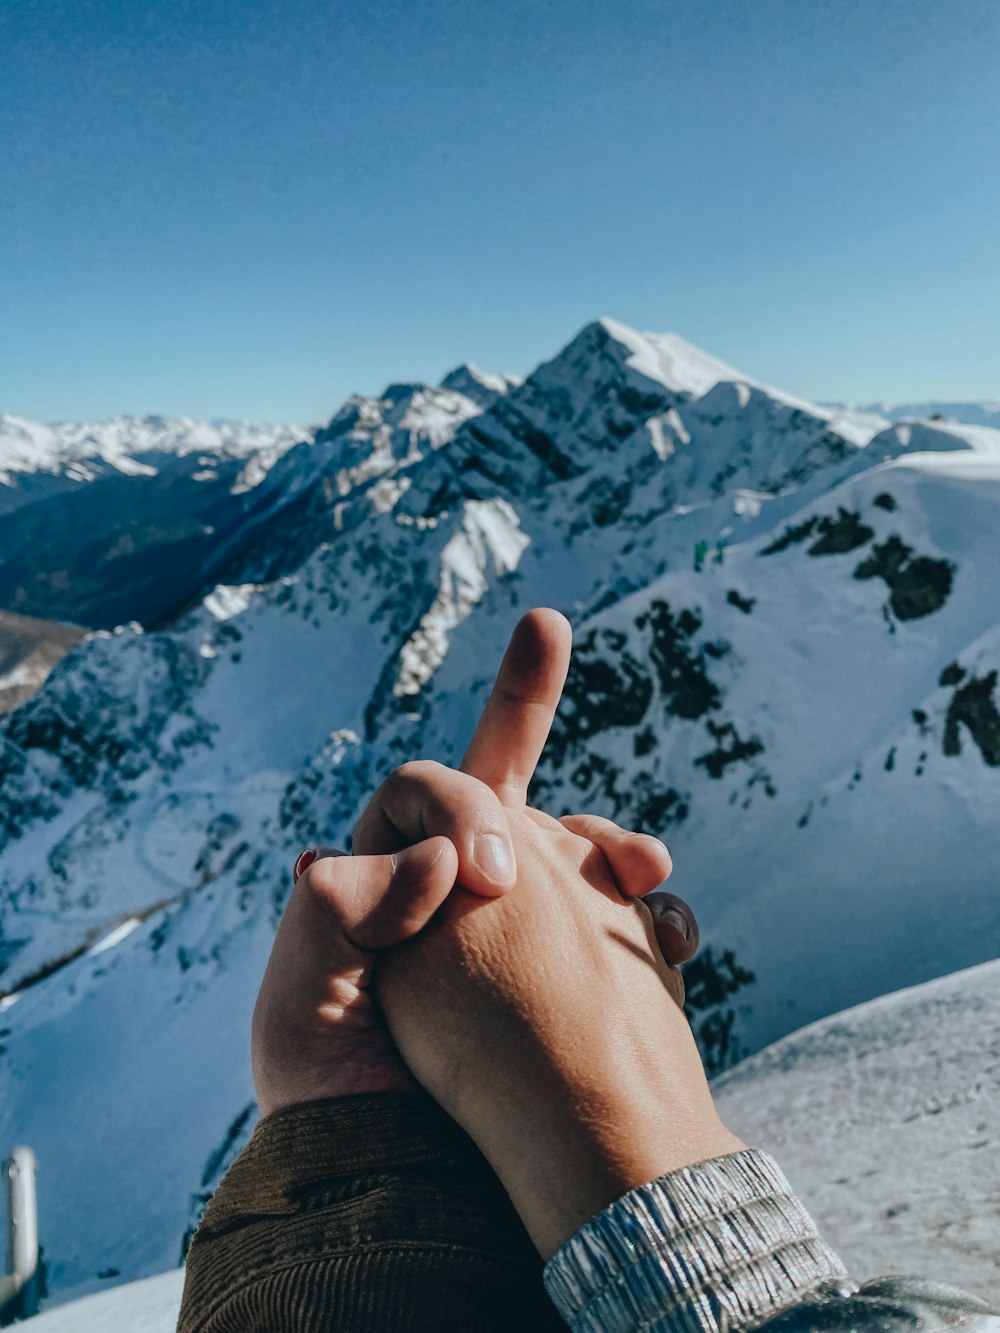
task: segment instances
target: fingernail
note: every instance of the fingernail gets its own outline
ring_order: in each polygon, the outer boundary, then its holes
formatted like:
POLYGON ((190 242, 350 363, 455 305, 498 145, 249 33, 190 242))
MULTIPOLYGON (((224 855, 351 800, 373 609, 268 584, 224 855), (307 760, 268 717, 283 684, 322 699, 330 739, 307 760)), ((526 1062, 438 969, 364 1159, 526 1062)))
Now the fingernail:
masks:
POLYGON ((317 858, 317 851, 314 849, 306 849, 300 854, 295 863, 293 870, 293 881, 297 881, 305 871, 317 858))
POLYGON ((501 836, 492 833, 479 836, 476 845, 475 862, 488 880, 498 885, 509 886, 513 884, 516 874, 512 853, 506 842, 501 836))
POLYGON ((689 941, 690 937, 690 928, 689 923, 683 914, 673 908, 668 908, 663 911, 661 920, 679 932, 685 941, 689 941))

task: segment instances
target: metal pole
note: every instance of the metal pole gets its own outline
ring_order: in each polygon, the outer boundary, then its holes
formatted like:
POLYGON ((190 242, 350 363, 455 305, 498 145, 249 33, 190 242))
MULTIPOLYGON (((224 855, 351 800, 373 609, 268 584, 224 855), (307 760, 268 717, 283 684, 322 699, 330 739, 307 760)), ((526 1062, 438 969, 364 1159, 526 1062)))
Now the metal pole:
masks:
POLYGON ((25 1317, 37 1313, 38 1297, 37 1275, 39 1254, 36 1183, 37 1161, 31 1149, 23 1146, 14 1149, 4 1160, 2 1164, 6 1242, 6 1272, 13 1280, 9 1285, 12 1290, 20 1293, 20 1314, 25 1317))

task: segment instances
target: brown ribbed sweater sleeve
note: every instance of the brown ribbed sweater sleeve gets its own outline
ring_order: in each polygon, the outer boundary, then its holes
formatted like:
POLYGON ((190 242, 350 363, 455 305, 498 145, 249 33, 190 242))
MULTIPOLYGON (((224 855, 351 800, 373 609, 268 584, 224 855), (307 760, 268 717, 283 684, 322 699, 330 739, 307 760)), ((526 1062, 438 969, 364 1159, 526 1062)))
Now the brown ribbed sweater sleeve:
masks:
POLYGON ((499 1183, 470 1140, 425 1094, 386 1093, 310 1103, 278 1112, 262 1120, 210 1202, 189 1250, 178 1333, 393 1333, 397 1330, 476 1333, 566 1329, 543 1290, 541 1263, 499 1183))

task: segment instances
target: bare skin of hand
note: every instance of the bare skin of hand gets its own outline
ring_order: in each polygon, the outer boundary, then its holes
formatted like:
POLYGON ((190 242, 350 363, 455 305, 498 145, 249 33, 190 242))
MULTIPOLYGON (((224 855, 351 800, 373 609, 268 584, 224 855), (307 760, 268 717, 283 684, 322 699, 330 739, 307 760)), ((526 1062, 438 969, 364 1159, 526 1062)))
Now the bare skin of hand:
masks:
MULTIPOLYGON (((718 1119, 693 1037, 675 998, 673 975, 658 946, 656 921, 646 906, 622 892, 621 879, 585 821, 557 821, 525 807, 523 775, 496 770, 484 776, 503 802, 520 869, 514 892, 488 903, 456 889, 421 936, 380 957, 377 992, 398 1047, 418 1080, 472 1136, 504 1184, 535 1243, 546 1258, 591 1216, 628 1190, 670 1170, 743 1148, 718 1119)), ((551 639, 549 654, 534 652, 549 668, 540 678, 532 726, 544 738, 563 683, 568 652, 564 633, 548 613, 536 613, 535 633, 551 639)), ((486 711, 469 755, 494 752, 489 730, 504 723, 501 713, 486 711)))
MULTIPOLYGON (((413 1090, 417 1087, 394 1045, 371 986, 378 951, 411 938, 424 928, 459 882, 467 894, 487 899, 506 894, 516 881, 517 868, 504 798, 523 810, 525 792, 549 728, 568 659, 570 628, 556 613, 533 612, 518 627, 460 773, 430 761, 405 764, 383 784, 357 825, 351 858, 320 854, 298 877, 278 931, 254 1013, 251 1058, 261 1113, 310 1100, 362 1093, 413 1090)), ((670 874, 670 856, 658 840, 630 833, 594 816, 573 816, 563 821, 601 852, 612 874, 633 893, 647 893, 670 874)), ((668 893, 651 895, 662 954, 671 965, 685 961, 697 950, 697 927, 688 905, 668 893)), ((678 971, 672 966, 664 974, 675 995, 683 993, 678 971)))

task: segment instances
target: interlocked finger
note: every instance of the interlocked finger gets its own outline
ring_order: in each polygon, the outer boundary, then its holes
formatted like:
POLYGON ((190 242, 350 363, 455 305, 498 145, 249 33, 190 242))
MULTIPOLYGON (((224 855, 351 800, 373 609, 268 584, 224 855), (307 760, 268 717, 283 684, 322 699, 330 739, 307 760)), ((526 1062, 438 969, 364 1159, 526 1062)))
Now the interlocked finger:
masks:
POLYGON ((622 828, 610 820, 596 815, 582 814, 563 817, 559 822, 564 828, 592 842, 601 849, 610 864, 620 891, 625 897, 637 897, 646 895, 665 881, 672 871, 671 857, 665 845, 655 837, 630 831, 622 828))

